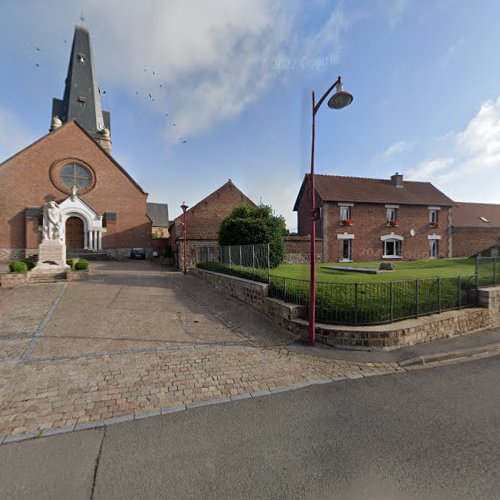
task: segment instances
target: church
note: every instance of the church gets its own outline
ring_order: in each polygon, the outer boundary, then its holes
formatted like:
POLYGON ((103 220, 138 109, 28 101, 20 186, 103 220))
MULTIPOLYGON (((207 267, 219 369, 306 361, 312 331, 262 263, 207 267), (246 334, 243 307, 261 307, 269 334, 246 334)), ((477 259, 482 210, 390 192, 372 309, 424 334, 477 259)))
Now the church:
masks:
POLYGON ((0 260, 9 260, 36 255, 41 237, 41 225, 43 206, 53 200, 61 207, 63 237, 69 255, 105 254, 117 258, 129 258, 131 248, 144 248, 149 255, 152 247, 152 220, 148 215, 147 194, 111 155, 112 138, 109 112, 102 109, 88 30, 76 25, 63 98, 53 100, 50 132, 0 164, 0 260))

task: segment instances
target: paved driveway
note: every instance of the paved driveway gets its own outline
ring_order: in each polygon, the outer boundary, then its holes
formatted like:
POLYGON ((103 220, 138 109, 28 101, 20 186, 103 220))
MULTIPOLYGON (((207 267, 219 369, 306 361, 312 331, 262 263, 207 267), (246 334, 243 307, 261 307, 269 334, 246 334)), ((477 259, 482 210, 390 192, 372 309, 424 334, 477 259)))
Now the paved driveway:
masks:
POLYGON ((119 417, 131 418, 194 402, 261 392, 283 386, 348 375, 352 376, 399 370, 396 365, 340 362, 291 353, 284 349, 295 337, 243 303, 220 294, 204 282, 145 262, 93 263, 91 279, 87 282, 24 285, 0 295, 0 436, 26 436, 82 427, 91 423, 119 417))

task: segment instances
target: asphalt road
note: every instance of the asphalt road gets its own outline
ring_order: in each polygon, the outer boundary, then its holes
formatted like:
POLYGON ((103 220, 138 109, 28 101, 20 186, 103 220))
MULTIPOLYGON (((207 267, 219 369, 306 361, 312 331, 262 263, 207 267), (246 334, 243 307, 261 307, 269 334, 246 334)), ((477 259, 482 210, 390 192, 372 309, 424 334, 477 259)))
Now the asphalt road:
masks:
POLYGON ((500 358, 495 357, 406 373, 347 381, 210 407, 92 430, 0 446, 0 481, 2 498, 72 499, 209 498, 226 499, 250 498, 295 499, 366 498, 375 499, 500 498, 500 358))

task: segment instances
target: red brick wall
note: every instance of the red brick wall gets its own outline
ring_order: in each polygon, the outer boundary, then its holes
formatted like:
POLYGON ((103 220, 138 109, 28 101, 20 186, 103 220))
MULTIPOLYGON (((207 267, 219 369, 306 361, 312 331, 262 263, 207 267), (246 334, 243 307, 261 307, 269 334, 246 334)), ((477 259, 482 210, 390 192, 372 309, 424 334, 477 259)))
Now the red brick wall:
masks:
MULTIPOLYGON (((223 220, 229 216, 234 208, 241 205, 246 204, 254 205, 254 203, 248 198, 233 184, 228 182, 213 193, 191 208, 186 213, 187 239, 217 240, 219 228, 223 220)), ((172 240, 183 237, 183 228, 181 223, 184 219, 182 214, 175 219, 173 231, 171 230, 172 240)))
POLYGON ((492 229, 468 228, 453 228, 453 257, 467 257, 472 256, 491 247, 497 243, 497 239, 500 238, 500 228, 492 229))
POLYGON ((355 203, 351 210, 352 226, 343 226, 339 225, 340 217, 340 209, 337 203, 328 203, 328 219, 326 223, 327 233, 323 238, 327 240, 327 249, 328 255, 324 256, 324 260, 334 262, 339 261, 342 257, 342 240, 337 239, 337 234, 347 233, 355 236, 352 245, 352 255, 353 261, 368 261, 381 260, 383 253, 383 243, 380 238, 384 235, 394 234, 405 237, 402 243, 402 255, 404 259, 426 259, 429 255, 429 241, 427 236, 433 234, 442 235, 439 244, 439 257, 448 257, 448 208, 442 208, 439 213, 439 227, 429 227, 429 212, 426 206, 412 206, 400 205, 397 213, 399 227, 386 227, 386 211, 385 204, 369 204, 355 203), (415 237, 410 236, 411 228, 415 230, 415 237))
MULTIPOLYGON (((298 234, 302 236, 306 236, 310 234, 311 216, 310 196, 309 189, 306 185, 298 205, 297 215, 298 223, 297 230, 298 234)), ((320 221, 318 220, 316 223, 316 236, 318 237, 322 236, 322 230, 320 221)), ((316 192, 316 206, 320 206, 320 199, 316 192)))
POLYGON ((34 228, 25 222, 24 211, 26 207, 41 207, 48 200, 64 201, 68 195, 57 189, 50 179, 50 168, 54 162, 65 158, 83 161, 93 169, 97 180, 95 187, 87 193, 81 195, 81 199, 101 215, 107 212, 115 212, 117 217, 116 223, 111 224, 103 238, 103 248, 121 248, 138 247, 151 248, 151 222, 146 215, 146 204, 147 194, 140 191, 122 171, 109 159, 98 145, 91 139, 74 123, 72 121, 31 146, 0 166, 0 248, 36 248, 36 239, 33 235, 34 228))

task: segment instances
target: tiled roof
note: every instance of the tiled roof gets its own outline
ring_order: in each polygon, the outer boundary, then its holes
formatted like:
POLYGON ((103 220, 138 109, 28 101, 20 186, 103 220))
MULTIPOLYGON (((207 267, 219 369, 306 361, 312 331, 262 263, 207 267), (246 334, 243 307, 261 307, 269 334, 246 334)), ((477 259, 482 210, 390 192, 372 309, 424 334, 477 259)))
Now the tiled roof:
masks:
MULTIPOLYGON (((317 193, 323 201, 335 201, 377 203, 388 203, 412 205, 425 205, 452 206, 454 202, 429 182, 402 181, 402 187, 397 187, 391 180, 327 175, 315 175, 315 184, 317 193)), ((308 181, 309 175, 306 175, 293 210, 298 210, 298 203, 308 181)))
POLYGON ((500 228, 500 204, 467 203, 458 202, 458 204, 453 209, 452 219, 454 227, 492 228, 500 228))
MULTIPOLYGON (((243 204, 248 204, 254 206, 254 202, 250 199, 229 180, 229 181, 187 210, 186 215, 187 219, 187 237, 191 240, 217 240, 220 225, 225 218, 228 217, 234 208, 243 204)), ((182 228, 177 229, 183 219, 182 213, 174 221, 176 229, 176 238, 180 238, 182 234, 182 228)))
POLYGON ((162 226, 167 227, 169 223, 168 214, 168 205, 159 203, 153 203, 147 202, 147 216, 152 220, 152 225, 158 227, 162 226))

